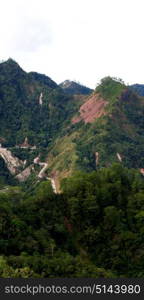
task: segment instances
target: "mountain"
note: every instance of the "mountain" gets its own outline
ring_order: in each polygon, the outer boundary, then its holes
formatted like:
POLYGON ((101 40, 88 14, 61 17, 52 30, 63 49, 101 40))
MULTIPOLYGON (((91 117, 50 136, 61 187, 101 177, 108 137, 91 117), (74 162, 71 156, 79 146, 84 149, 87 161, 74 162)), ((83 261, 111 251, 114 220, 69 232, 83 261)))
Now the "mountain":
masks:
POLYGON ((24 72, 16 62, 11 59, 0 64, 0 138, 4 140, 4 145, 11 146, 22 143, 27 136, 32 145, 46 146, 49 142, 57 133, 57 132, 61 127, 69 114, 69 105, 72 111, 72 104, 69 97, 63 93, 57 84, 48 77, 44 75, 33 72, 29 73, 24 72))
POLYGON ((103 79, 92 95, 88 96, 80 107, 78 112, 71 120, 71 125, 67 133, 59 139, 58 137, 49 153, 49 159, 48 157, 49 166, 55 175, 55 177, 60 179, 72 173, 76 170, 80 170, 89 172, 103 167, 107 167, 115 162, 119 162, 130 168, 136 168, 143 169, 144 165, 144 125, 143 121, 144 109, 144 98, 139 96, 128 87, 121 81, 108 77, 103 79))
POLYGON ((130 88, 134 90, 132 91, 134 91, 140 96, 144 96, 144 84, 133 84, 135 85, 131 85, 130 88))
POLYGON ((136 168, 142 170, 144 166, 144 125, 143 121, 144 107, 144 98, 140 96, 130 87, 125 85, 124 82, 116 78, 107 77, 101 80, 101 83, 87 96, 80 85, 67 81, 59 87, 55 82, 45 75, 34 72, 27 73, 21 69, 19 65, 11 59, 0 64, 0 139, 2 146, 0 153, 11 173, 15 170, 14 175, 17 180, 24 181, 31 177, 30 174, 36 174, 41 178, 50 177, 53 186, 60 190, 60 181, 77 170, 90 171, 109 166, 114 162, 121 162, 125 167, 136 168), (62 86, 73 89, 73 95, 64 91, 62 86), (10 161, 13 161, 13 167, 11 170, 10 161), (80 95, 75 87, 79 88, 80 95), (17 158, 20 160, 19 164, 17 158))
POLYGON ((79 94, 83 95, 87 95, 91 94, 93 90, 76 82, 68 80, 66 80, 60 84, 60 86, 66 94, 73 95, 79 94))
POLYGON ((62 277, 81 278, 143 278, 144 274, 143 258, 144 206, 144 98, 121 80, 109 77, 104 78, 92 93, 88 95, 80 93, 68 94, 52 80, 45 75, 34 72, 27 73, 12 59, 0 64, 0 278, 7 278, 58 278, 62 277))
MULTIPOLYGON (((25 167, 29 167, 33 162, 34 156, 41 154, 48 153, 48 148, 55 139, 56 137, 60 136, 71 123, 71 119, 74 113, 76 113, 79 105, 83 100, 83 95, 73 97, 65 94, 61 88, 49 77, 35 72, 26 73, 14 60, 10 59, 9 60, 0 64, 0 142, 3 148, 7 148, 12 151, 13 155, 6 150, 0 149, 1 156, 5 158, 5 162, 10 165, 9 161, 12 159, 14 163, 13 168, 16 168, 15 175, 18 175, 18 170, 24 171, 25 167), (23 161, 17 169, 16 165, 17 165, 16 159, 17 157, 23 161), (26 165, 23 163, 26 159, 26 165)), ((29 168, 26 173, 29 173, 29 168)))

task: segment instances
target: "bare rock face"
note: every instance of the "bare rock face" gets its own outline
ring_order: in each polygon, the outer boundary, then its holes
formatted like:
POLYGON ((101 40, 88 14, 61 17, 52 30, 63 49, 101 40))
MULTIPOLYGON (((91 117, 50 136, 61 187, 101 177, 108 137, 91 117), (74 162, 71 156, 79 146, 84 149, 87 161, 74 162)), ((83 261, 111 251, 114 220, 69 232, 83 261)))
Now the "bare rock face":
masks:
POLYGON ((39 99, 39 105, 42 105, 43 103, 43 93, 41 92, 39 99))
POLYGON ((99 153, 97 152, 95 152, 96 162, 96 167, 98 165, 99 159, 99 153))
POLYGON ((118 153, 116 154, 119 161, 122 162, 122 158, 120 154, 118 153))
POLYGON ((80 114, 79 116, 72 119, 72 123, 74 124, 80 122, 82 119, 84 122, 85 123, 92 123, 96 120, 95 119, 102 117, 101 116, 106 114, 105 109, 105 108, 108 104, 108 101, 104 100, 99 94, 93 94, 80 108, 79 112, 80 114))
POLYGON ((5 162, 7 166, 7 167, 12 175, 16 175, 19 171, 19 168, 23 167, 23 161, 22 161, 16 157, 12 155, 11 151, 6 149, 7 148, 4 148, 0 147, 0 154, 3 159, 5 162))

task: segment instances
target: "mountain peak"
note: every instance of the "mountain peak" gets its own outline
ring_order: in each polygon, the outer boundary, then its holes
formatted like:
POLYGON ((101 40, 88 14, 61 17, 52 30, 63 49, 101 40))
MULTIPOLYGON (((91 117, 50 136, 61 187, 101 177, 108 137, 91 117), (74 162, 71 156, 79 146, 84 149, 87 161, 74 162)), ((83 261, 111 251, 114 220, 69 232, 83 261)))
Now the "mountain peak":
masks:
POLYGON ((74 81, 66 80, 60 84, 60 86, 63 90, 65 93, 73 95, 76 94, 88 95, 92 93, 93 90, 85 86, 81 85, 81 84, 74 81))
POLYGON ((9 60, 0 63, 0 78, 1 82, 4 82, 6 80, 10 80, 10 81, 14 79, 15 78, 19 78, 21 76, 25 76, 26 72, 22 69, 16 61, 11 58, 7 59, 9 60))
POLYGON ((126 86, 122 80, 118 78, 108 76, 104 78, 103 78, 98 86, 96 87, 95 92, 101 94, 102 97, 107 100, 111 101, 118 99, 123 91, 125 90, 126 86))
POLYGON ((16 67, 20 68, 19 64, 13 59, 11 58, 7 59, 9 60, 3 61, 1 62, 0 65, 5 67, 8 66, 12 67, 16 67))
POLYGON ((131 89, 140 96, 142 96, 143 98, 144 94, 144 84, 134 84, 130 86, 131 89))
POLYGON ((10 58, 5 62, 7 63, 15 65, 19 65, 18 64, 14 59, 10 58))
POLYGON ((66 80, 60 84, 62 88, 63 87, 67 88, 72 85, 72 83, 73 83, 75 82, 68 80, 66 80))

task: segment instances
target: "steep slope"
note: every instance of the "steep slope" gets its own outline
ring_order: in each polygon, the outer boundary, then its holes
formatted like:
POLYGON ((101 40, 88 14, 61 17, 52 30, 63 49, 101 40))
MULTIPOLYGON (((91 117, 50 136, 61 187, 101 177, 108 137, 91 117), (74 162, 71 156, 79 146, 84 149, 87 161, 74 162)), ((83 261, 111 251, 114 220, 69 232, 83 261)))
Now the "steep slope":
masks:
POLYGON ((99 118, 100 117, 106 113, 105 110, 105 108, 108 103, 109 102, 105 100, 98 94, 93 94, 93 95, 89 97, 89 98, 80 108, 79 112, 79 116, 74 118, 73 117, 72 123, 74 124, 80 122, 82 119, 86 125, 87 122, 88 123, 93 123, 95 119, 99 118))
POLYGON ((77 115, 71 119, 71 129, 61 140, 58 138, 50 152, 49 156, 50 156, 49 166, 59 179, 68 175, 76 170, 82 170, 91 171, 102 167, 111 165, 114 162, 120 162, 129 167, 136 168, 143 168, 144 164, 144 124, 143 120, 144 114, 144 98, 140 97, 136 94, 121 81, 107 77, 101 81, 101 84, 96 89, 94 93, 86 99, 84 104, 82 104, 77 115))
POLYGON ((66 80, 60 84, 60 86, 66 94, 75 95, 75 94, 88 95, 92 93, 93 91, 93 90, 76 82, 68 80, 66 80))
POLYGON ((57 134, 57 130, 59 130, 68 116, 68 115, 72 113, 74 105, 72 107, 70 97, 64 94, 57 84, 48 77, 44 75, 32 72, 28 74, 21 69, 17 63, 10 59, 7 61, 0 64, 0 138, 5 140, 5 145, 12 146, 22 143, 27 136, 32 145, 47 146, 51 139, 57 134))
MULTIPOLYGON (((108 77, 104 78, 94 91, 89 95, 80 94, 68 95, 55 82, 45 75, 34 72, 27 73, 22 70, 17 63, 10 59, 6 62, 0 64, 0 141, 2 144, 1 150, 9 151, 16 160, 22 161, 22 166, 18 166, 15 178, 21 181, 30 178, 30 182, 45 178, 49 179, 58 191, 60 188, 60 180, 64 177, 66 177, 77 170, 91 171, 106 166, 118 161, 127 166, 136 168, 143 169, 144 165, 144 124, 143 120, 144 112, 144 98, 140 96, 118 79, 108 77), (35 161, 38 156, 40 163, 36 164, 35 161), (39 174, 42 174, 41 178, 39 178, 39 174)), ((6 168, 10 169, 8 163, 6 168)))
MULTIPOLYGON (((17 165, 17 173, 23 172, 22 175, 17 175, 17 180, 28 176, 27 175, 31 173, 31 165, 33 164, 33 160, 37 155, 41 155, 43 160, 45 160, 48 149, 55 138, 64 134, 65 130, 71 123, 71 118, 76 112, 80 104, 83 103, 83 96, 80 95, 76 97, 66 95, 60 87, 52 80, 47 76, 34 72, 27 73, 21 69, 21 68, 14 60, 10 59, 9 60, 0 64, 0 134, 1 152, 5 150, 7 154, 12 152, 12 156, 26 162, 23 168, 17 165)), ((8 160, 4 159, 5 162, 12 175, 11 169, 10 170, 8 160)), ((12 168, 15 168, 15 164, 12 163, 12 168)), ((38 173, 41 170, 37 170, 38 173)))
POLYGON ((144 96, 144 84, 133 84, 135 85, 131 85, 130 88, 140 96, 144 96))

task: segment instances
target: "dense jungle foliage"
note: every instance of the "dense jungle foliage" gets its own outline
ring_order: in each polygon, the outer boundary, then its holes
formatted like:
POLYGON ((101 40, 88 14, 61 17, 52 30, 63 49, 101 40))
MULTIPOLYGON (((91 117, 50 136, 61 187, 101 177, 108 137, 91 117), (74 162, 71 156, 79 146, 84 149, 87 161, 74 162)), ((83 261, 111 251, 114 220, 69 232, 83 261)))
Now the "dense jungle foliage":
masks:
POLYGON ((143 238, 144 230, 144 179, 142 175, 135 170, 125 168, 120 164, 115 164, 111 167, 105 168, 89 173, 77 172, 71 177, 63 180, 61 184, 62 194, 54 194, 49 181, 44 181, 35 186, 34 190, 25 191, 18 187, 8 187, 0 191, 0 277, 109 277, 144 277, 144 242, 143 238))
MULTIPOLYGON (((24 72, 14 60, 10 59, 0 64, 0 146, 9 150, 16 157, 24 161, 23 168, 33 165, 33 171, 23 183, 19 182, 10 173, 7 162, 1 152, 0 165, 0 277, 112 277, 144 277, 144 242, 143 238, 144 230, 144 179, 140 171, 144 166, 144 98, 138 95, 142 95, 143 86, 134 89, 125 85, 121 79, 107 77, 103 79, 91 95, 76 95, 65 91, 47 76, 33 72, 29 73, 24 72), (96 117, 92 123, 85 123, 83 118, 79 123, 72 123, 73 118, 80 115, 80 107, 89 101, 97 106, 94 98, 103 103, 107 102, 104 113, 98 105, 100 117, 96 117), (49 181, 40 180, 38 176, 41 166, 33 164, 36 157, 48 165, 45 176, 55 180, 60 192, 55 194, 49 181), (29 144, 27 148, 20 148, 27 136, 29 144)), ((89 107, 88 113, 92 111, 94 107, 89 107)), ((18 172, 23 171, 20 167, 18 172)))
POLYGON ((63 93, 62 89, 53 81, 48 77, 42 74, 39 74, 35 72, 27 73, 21 69, 17 63, 11 59, 0 64, 0 136, 5 146, 10 147, 21 144, 27 136, 32 145, 35 145, 41 147, 47 147, 51 141, 64 126, 67 116, 72 114, 76 109, 73 105, 72 98, 63 93), (40 96, 42 100, 42 106, 40 103, 40 96))

